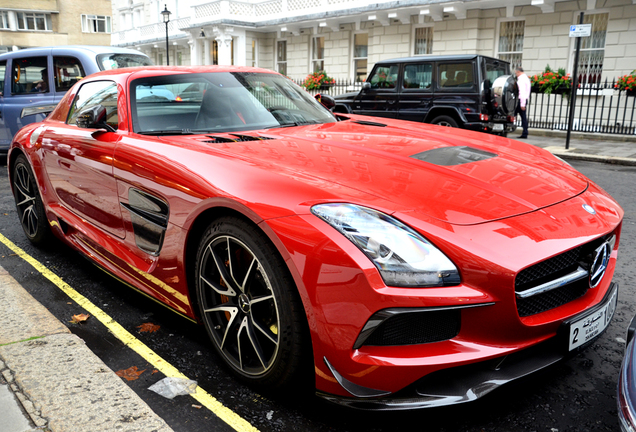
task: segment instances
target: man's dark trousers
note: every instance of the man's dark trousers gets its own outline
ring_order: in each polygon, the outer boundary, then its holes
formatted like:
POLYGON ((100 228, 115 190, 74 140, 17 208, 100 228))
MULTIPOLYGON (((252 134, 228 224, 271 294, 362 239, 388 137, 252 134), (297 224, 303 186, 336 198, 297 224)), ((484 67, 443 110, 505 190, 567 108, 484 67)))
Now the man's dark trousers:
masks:
POLYGON ((526 110, 522 110, 520 104, 518 104, 516 109, 515 114, 519 114, 521 118, 523 131, 522 130, 522 135, 519 137, 524 137, 524 138, 528 136, 528 122, 526 113, 527 111, 528 106, 526 104, 526 110))

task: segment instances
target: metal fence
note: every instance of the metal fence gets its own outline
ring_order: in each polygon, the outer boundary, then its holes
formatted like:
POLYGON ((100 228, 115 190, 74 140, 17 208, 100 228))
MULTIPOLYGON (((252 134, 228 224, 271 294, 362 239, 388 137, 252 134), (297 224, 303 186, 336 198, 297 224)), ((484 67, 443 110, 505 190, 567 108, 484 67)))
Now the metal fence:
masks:
MULTIPOLYGON (((573 131, 625 135, 636 135, 636 121, 634 117, 636 105, 636 97, 623 90, 615 89, 615 81, 607 81, 603 83, 587 84, 576 92, 576 101, 574 114, 573 131)), ((562 94, 550 94, 536 93, 531 93, 528 115, 529 127, 556 130, 567 130, 571 96, 562 94)))
MULTIPOLYGON (((636 135, 636 96, 624 91, 615 88, 615 81, 606 81, 602 83, 586 84, 577 91, 573 127, 573 131, 623 135, 636 135)), ((556 130, 567 130, 570 101, 570 96, 562 94, 550 94, 538 93, 534 88, 531 94, 528 115, 529 127, 556 130)), ((314 95, 318 93, 335 96, 347 92, 360 91, 363 83, 347 80, 337 80, 334 84, 315 90, 307 90, 310 94, 314 95)), ((303 80, 297 80, 293 81, 302 86, 303 80)), ((519 118, 517 126, 521 126, 519 118)))

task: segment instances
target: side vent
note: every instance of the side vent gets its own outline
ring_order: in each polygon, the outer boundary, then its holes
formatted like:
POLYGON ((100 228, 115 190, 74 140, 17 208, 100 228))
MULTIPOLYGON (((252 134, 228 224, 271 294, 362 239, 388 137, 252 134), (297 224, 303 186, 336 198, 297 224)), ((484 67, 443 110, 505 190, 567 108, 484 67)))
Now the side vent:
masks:
POLYGON ((219 143, 238 142, 253 141, 266 140, 270 140, 275 138, 260 136, 255 136, 234 134, 230 134, 229 133, 230 137, 212 136, 207 136, 212 140, 205 140, 202 142, 211 143, 219 143))

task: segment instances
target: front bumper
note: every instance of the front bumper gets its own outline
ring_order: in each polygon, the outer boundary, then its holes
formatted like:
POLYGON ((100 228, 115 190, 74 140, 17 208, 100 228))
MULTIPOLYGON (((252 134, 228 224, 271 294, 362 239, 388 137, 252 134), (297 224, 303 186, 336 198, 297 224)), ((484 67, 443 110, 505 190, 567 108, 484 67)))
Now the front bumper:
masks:
MULTIPOLYGON (((604 309, 617 296, 619 287, 617 283, 612 282, 603 299, 599 304, 562 323, 556 336, 534 346, 506 355, 467 365, 441 370, 428 375, 406 388, 390 396, 377 397, 360 395, 356 398, 336 396, 318 391, 317 395, 333 403, 353 408, 367 410, 401 410, 436 407, 473 401, 484 396, 499 387, 510 382, 528 375, 547 367, 561 360, 575 355, 589 346, 605 331, 606 327, 592 339, 571 351, 568 351, 569 330, 570 324, 580 321, 604 309)), ((373 389, 368 389, 367 395, 373 395, 373 389)), ((333 368, 325 358, 326 363, 333 372, 333 368)))

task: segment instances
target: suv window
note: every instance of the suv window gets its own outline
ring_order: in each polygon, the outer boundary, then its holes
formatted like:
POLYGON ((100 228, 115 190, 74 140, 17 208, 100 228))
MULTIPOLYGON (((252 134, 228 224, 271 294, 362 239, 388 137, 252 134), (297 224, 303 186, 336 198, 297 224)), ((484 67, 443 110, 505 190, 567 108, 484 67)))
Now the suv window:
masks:
POLYGON ((117 101, 117 86, 115 82, 109 81, 96 81, 82 85, 77 94, 70 109, 67 124, 76 125, 76 120, 79 114, 86 109, 91 108, 97 105, 103 105, 106 109, 106 123, 116 129, 118 128, 117 101))
POLYGON ((53 61, 55 73, 55 88, 56 92, 67 92, 74 84, 85 76, 84 70, 80 61, 73 57, 54 57, 53 61))
POLYGON ((473 65, 471 61, 470 63, 440 63, 438 67, 438 79, 439 87, 443 89, 448 88, 471 88, 474 82, 473 69, 473 65))
POLYGON ((49 92, 48 83, 47 56, 42 57, 18 58, 13 60, 11 80, 13 94, 27 94, 33 92, 49 92))
POLYGON ((430 89, 432 84, 432 72, 433 68, 431 63, 425 64, 409 64, 405 66, 403 82, 403 88, 408 89, 430 89))
POLYGON ((369 78, 369 80, 372 89, 394 89, 396 86, 398 75, 399 65, 395 64, 393 65, 385 65, 379 66, 374 70, 369 78))
POLYGON ((490 61, 486 61, 486 79, 492 83, 499 77, 505 75, 510 75, 509 69, 509 65, 506 63, 494 62, 490 61))

